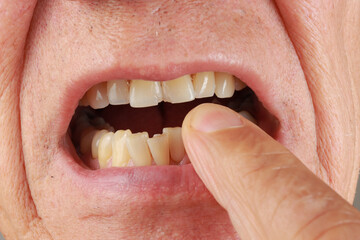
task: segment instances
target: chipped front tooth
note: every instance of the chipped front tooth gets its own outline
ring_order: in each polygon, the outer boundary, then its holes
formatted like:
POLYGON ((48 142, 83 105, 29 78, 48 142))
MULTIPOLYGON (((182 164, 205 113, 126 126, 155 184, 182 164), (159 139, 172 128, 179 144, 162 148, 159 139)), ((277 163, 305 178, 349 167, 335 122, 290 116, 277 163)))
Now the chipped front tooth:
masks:
POLYGON ((98 159, 100 167, 100 168, 104 168, 107 167, 108 163, 108 162, 111 158, 112 154, 112 141, 114 133, 112 132, 108 132, 102 136, 99 142, 98 149, 98 159))
POLYGON ((181 127, 178 127, 174 128, 165 128, 163 129, 163 133, 167 134, 169 139, 169 146, 171 159, 176 162, 180 162, 183 158, 185 155, 185 150, 182 138, 182 134, 181 131, 182 131, 181 127))
POLYGON ((240 91, 246 87, 247 85, 238 78, 235 77, 235 89, 236 91, 240 91))
POLYGON ((257 124, 257 121, 256 120, 249 112, 245 111, 240 111, 239 114, 242 115, 242 116, 255 124, 257 124))
POLYGON ((196 98, 202 98, 211 97, 214 95, 215 89, 215 76, 214 72, 203 72, 195 74, 193 81, 193 84, 196 98))
POLYGON ((98 150, 99 144, 101 137, 105 134, 109 132, 106 130, 99 130, 101 131, 97 131, 94 136, 92 140, 91 148, 92 154, 92 158, 96 159, 97 157, 98 159, 98 150))
POLYGON ((158 103, 162 101, 162 93, 161 86, 160 82, 151 81, 139 80, 131 80, 130 87, 130 106, 136 108, 154 106, 158 105, 158 103))
POLYGON ((233 75, 226 73, 216 72, 215 75, 215 81, 216 85, 215 92, 216 96, 220 98, 228 98, 232 97, 235 91, 235 81, 233 75))
POLYGON ((129 102, 129 95, 130 97, 129 90, 129 85, 128 81, 124 80, 114 80, 107 82, 107 89, 108 99, 110 104, 115 105, 128 104, 129 102))
POLYGON ((90 88, 86 94, 86 97, 88 101, 90 106, 94 109, 97 109, 104 108, 109 105, 109 103, 107 93, 107 83, 105 82, 93 86, 91 89, 90 88))
POLYGON ((114 135, 112 143, 112 166, 115 167, 123 167, 127 166, 130 159, 130 157, 126 144, 127 138, 132 134, 130 130, 125 130, 127 131, 122 130, 118 130, 114 135))
POLYGON ((157 165, 169 165, 170 160, 169 151, 169 144, 168 135, 166 134, 155 134, 153 137, 148 139, 147 142, 152 156, 154 160, 157 165))
POLYGON ((186 75, 179 78, 173 80, 162 82, 163 96, 164 101, 172 103, 180 103, 187 102, 191 101, 195 99, 195 94, 192 82, 192 79, 190 75, 186 75))
POLYGON ((127 137, 126 142, 127 148, 133 162, 135 166, 150 166, 151 164, 151 155, 147 144, 147 140, 149 139, 148 133, 146 132, 141 132, 143 133, 139 133, 133 134, 127 137))
POLYGON ((85 129, 81 135, 80 146, 80 151, 82 154, 86 154, 91 153, 92 142, 93 138, 97 131, 96 130, 94 127, 91 126, 86 129, 85 129))

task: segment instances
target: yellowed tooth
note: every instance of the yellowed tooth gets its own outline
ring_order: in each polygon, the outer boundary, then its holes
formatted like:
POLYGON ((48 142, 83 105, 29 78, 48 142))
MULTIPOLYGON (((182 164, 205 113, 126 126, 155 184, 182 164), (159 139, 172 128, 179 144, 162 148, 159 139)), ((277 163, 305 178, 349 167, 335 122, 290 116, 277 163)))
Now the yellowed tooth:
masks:
POLYGON ((92 142, 93 138, 97 131, 96 130, 94 127, 90 126, 82 132, 81 136, 80 145, 80 151, 82 154, 86 154, 91 153, 92 142))
POLYGON ((98 159, 98 150, 99 144, 101 137, 105 134, 109 132, 106 130, 100 130, 96 132, 92 140, 91 148, 92 154, 92 158, 96 159, 97 157, 98 159))
POLYGON ((110 159, 111 159, 112 155, 112 141, 114 134, 113 132, 108 132, 102 136, 99 142, 98 151, 98 159, 100 167, 101 168, 106 168, 110 159))
POLYGON ((211 97, 214 95, 215 89, 215 76, 214 72, 202 72, 195 74, 195 75, 193 79, 193 84, 196 98, 202 98, 211 97))
POLYGON ((171 159, 174 161, 179 162, 182 160, 185 155, 185 150, 182 138, 182 134, 181 131, 182 131, 181 127, 178 127, 174 128, 165 128, 163 129, 163 133, 167 134, 169 139, 169 146, 171 159))
POLYGON ((257 121, 249 112, 245 111, 240 111, 239 114, 242 115, 242 116, 255 124, 258 124, 257 121))
POLYGON ((169 149, 169 144, 168 135, 166 134, 155 134, 153 137, 148 139, 147 142, 152 156, 154 160, 157 165, 169 165, 170 160, 169 149))
POLYGON ((246 87, 248 86, 238 78, 235 77, 235 89, 236 91, 240 91, 246 87))
POLYGON ((126 142, 127 148, 133 162, 135 166, 150 166, 152 161, 150 152, 147 144, 147 140, 149 137, 147 132, 141 132, 143 133, 139 133, 133 134, 127 137, 126 142))
POLYGON ((130 159, 130 157, 126 144, 126 139, 132 134, 130 130, 117 130, 113 138, 112 147, 112 166, 115 167, 123 167, 127 166, 130 159))
POLYGON ((216 85, 215 92, 216 96, 220 98, 228 98, 232 97, 235 91, 235 81, 233 75, 226 73, 215 72, 215 81, 216 85))
POLYGON ((89 89, 87 93, 86 92, 86 97, 88 101, 90 106, 94 109, 97 109, 104 108, 109 105, 109 103, 107 93, 107 83, 105 82, 98 84, 89 89))
POLYGON ((130 103, 131 107, 136 108, 154 106, 158 105, 158 103, 162 101, 162 93, 161 86, 160 82, 151 81, 139 80, 131 80, 130 87, 130 103))
POLYGON ((172 103, 180 103, 187 102, 191 101, 195 99, 195 94, 192 82, 192 79, 190 75, 186 75, 179 78, 173 80, 167 81, 162 82, 163 96, 164 101, 172 103))
POLYGON ((115 105, 128 104, 130 100, 129 101, 130 96, 129 91, 129 82, 125 80, 113 80, 108 82, 107 83, 107 91, 109 102, 110 104, 115 105))

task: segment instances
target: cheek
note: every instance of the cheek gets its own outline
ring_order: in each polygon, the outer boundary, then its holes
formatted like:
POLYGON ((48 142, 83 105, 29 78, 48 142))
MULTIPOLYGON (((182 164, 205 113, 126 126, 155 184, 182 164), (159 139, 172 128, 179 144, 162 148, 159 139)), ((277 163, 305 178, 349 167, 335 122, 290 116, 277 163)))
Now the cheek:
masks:
POLYGON ((357 123, 360 119, 359 100, 357 91, 359 71, 354 68, 354 63, 359 63, 359 54, 354 58, 354 51, 359 53, 359 29, 360 21, 354 21, 358 16, 359 3, 355 1, 351 3, 340 1, 335 1, 330 4, 321 1, 293 2, 277 0, 278 7, 298 55, 309 87, 313 102, 316 116, 317 139, 317 149, 321 166, 319 174, 324 181, 328 183, 341 195, 349 201, 353 200, 358 172, 360 142, 357 137, 360 133, 357 123), (353 25, 357 28, 354 33, 353 25))

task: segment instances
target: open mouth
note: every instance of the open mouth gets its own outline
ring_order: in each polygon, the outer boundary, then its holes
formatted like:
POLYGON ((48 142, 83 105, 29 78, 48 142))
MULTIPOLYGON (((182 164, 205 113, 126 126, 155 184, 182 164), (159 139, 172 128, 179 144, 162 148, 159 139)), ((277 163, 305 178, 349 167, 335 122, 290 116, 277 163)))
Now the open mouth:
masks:
POLYGON ((108 168, 174 165, 178 166, 190 164, 182 141, 181 130, 182 121, 188 112, 199 104, 206 103, 220 104, 232 109, 259 126, 269 134, 273 135, 277 132, 278 124, 276 118, 266 110, 253 91, 243 82, 238 78, 229 73, 215 72, 201 72, 185 75, 175 79, 166 81, 129 80, 114 80, 97 84, 89 89, 79 102, 79 105, 73 117, 68 131, 79 158, 79 162, 83 167, 93 170, 108 168))

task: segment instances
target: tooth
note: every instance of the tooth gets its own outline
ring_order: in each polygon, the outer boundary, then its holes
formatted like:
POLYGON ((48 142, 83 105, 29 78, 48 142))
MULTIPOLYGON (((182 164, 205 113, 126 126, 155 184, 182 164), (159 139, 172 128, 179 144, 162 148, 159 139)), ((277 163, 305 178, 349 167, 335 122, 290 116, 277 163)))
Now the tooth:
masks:
POLYGON ((79 102, 79 106, 89 106, 89 102, 85 94, 79 102))
POLYGON ((112 132, 114 131, 114 128, 101 117, 96 117, 90 120, 92 125, 98 129, 105 129, 112 132))
POLYGON ((235 91, 235 81, 233 75, 226 73, 222 73, 219 72, 215 73, 215 81, 216 85, 215 92, 216 96, 220 98, 228 98, 232 97, 235 91))
POLYGON ((257 121, 256 120, 249 112, 245 111, 240 111, 239 114, 242 115, 242 116, 255 124, 257 124, 257 121))
POLYGON ((108 99, 110 104, 115 105, 128 104, 129 102, 129 85, 128 81, 124 80, 112 80, 107 83, 107 89, 108 99))
POLYGON ((157 104, 162 101, 162 93, 161 86, 160 82, 151 81, 139 80, 131 80, 130 87, 130 106, 136 108, 153 106, 159 105, 157 104))
POLYGON ((107 93, 107 83, 105 82, 98 84, 89 89, 87 93, 86 92, 86 97, 88 101, 90 106, 94 109, 97 109, 104 108, 109 105, 109 103, 107 93))
POLYGON ((150 166, 151 164, 151 155, 147 144, 147 140, 149 137, 147 132, 141 132, 143 133, 139 133, 133 134, 127 137, 126 143, 128 150, 128 151, 135 166, 150 166))
POLYGON ((215 89, 215 76, 214 72, 200 72, 202 73, 197 73, 194 78, 193 83, 195 93, 195 97, 198 98, 202 98, 211 97, 214 95, 215 89))
POLYGON ((79 143, 81 140, 81 136, 85 129, 86 129, 92 126, 91 125, 88 118, 85 116, 83 116, 81 117, 75 121, 75 128, 72 135, 74 142, 79 143))
POLYGON ((236 91, 240 91, 246 87, 247 85, 238 78, 235 77, 235 89, 236 91))
POLYGON ((172 103, 180 103, 187 102, 191 101, 195 99, 195 94, 192 82, 192 79, 190 75, 186 75, 184 76, 173 80, 162 82, 162 86, 164 98, 164 101, 172 103))
POLYGON ((169 144, 168 135, 166 134, 155 134, 153 137, 148 139, 147 142, 153 158, 156 164, 159 165, 169 165, 170 160, 169 151, 169 144))
POLYGON ((89 117, 85 114, 81 114, 80 116, 75 119, 75 123, 78 125, 82 123, 87 122, 88 124, 89 120, 89 117))
POLYGON ((103 128, 101 127, 105 126, 106 122, 105 121, 102 117, 96 117, 92 119, 91 120, 91 124, 98 128, 103 128))
POLYGON ((107 167, 109 161, 112 155, 112 141, 114 134, 113 132, 108 132, 102 136, 99 142, 98 151, 98 159, 100 167, 100 168, 104 168, 107 167))
POLYGON ((126 144, 126 139, 132 134, 130 130, 125 130, 127 131, 122 130, 118 130, 114 135, 112 145, 112 166, 115 167, 123 167, 127 166, 130 159, 130 157, 126 144))
POLYGON ((101 138, 104 134, 108 133, 108 131, 106 130, 99 130, 101 131, 97 131, 94 136, 92 140, 91 148, 92 154, 92 158, 96 159, 97 157, 98 159, 98 150, 99 142, 101 138))
POLYGON ((169 146, 171 159, 176 162, 180 162, 183 158, 185 155, 185 150, 182 138, 181 129, 182 131, 181 127, 177 127, 175 128, 165 128, 163 129, 163 133, 167 134, 169 139, 169 146))
POLYGON ((91 152, 91 147, 93 138, 96 133, 97 132, 95 128, 91 126, 90 128, 85 129, 81 135, 80 146, 80 152, 83 154, 87 154, 91 152))
POLYGON ((115 131, 114 127, 113 127, 108 123, 107 122, 104 126, 104 129, 109 130, 107 131, 114 132, 115 131))

